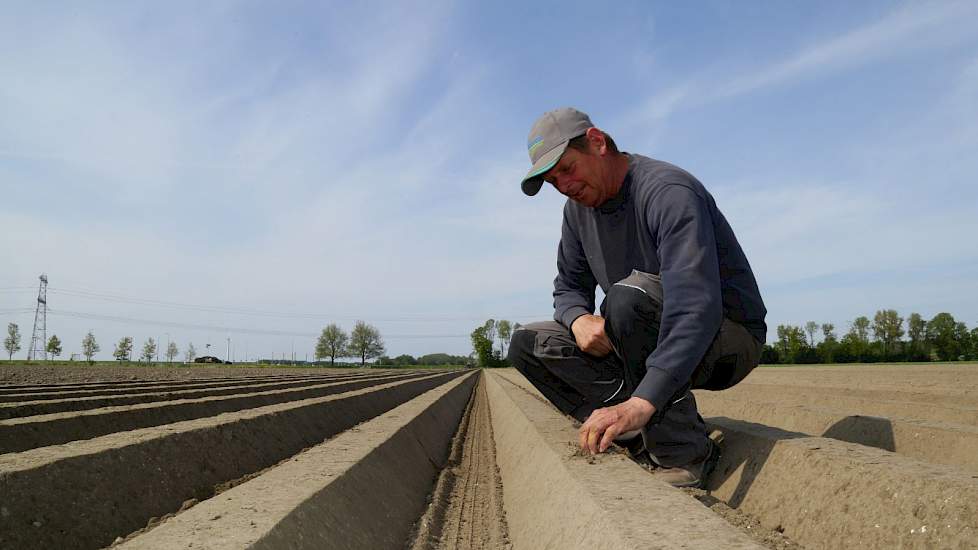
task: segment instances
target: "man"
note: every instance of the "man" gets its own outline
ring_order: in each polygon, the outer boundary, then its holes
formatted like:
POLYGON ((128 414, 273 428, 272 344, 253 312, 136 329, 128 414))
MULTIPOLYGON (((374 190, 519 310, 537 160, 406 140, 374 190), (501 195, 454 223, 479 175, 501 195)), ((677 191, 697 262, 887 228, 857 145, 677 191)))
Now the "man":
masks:
POLYGON ((596 455, 617 441, 636 456, 652 460, 654 475, 676 486, 702 486, 719 455, 698 412, 691 388, 724 389, 742 380, 757 364, 766 333, 765 310, 752 270, 729 224, 700 182, 679 167, 638 155, 620 152, 610 136, 594 126, 587 115, 569 107, 545 113, 534 123, 527 141, 532 168, 520 184, 525 194, 536 195, 545 180, 570 200, 565 203, 554 290, 555 321, 529 324, 514 333, 508 359, 560 410, 583 422, 579 434, 581 449, 596 455), (595 316, 595 286, 606 294, 595 316))

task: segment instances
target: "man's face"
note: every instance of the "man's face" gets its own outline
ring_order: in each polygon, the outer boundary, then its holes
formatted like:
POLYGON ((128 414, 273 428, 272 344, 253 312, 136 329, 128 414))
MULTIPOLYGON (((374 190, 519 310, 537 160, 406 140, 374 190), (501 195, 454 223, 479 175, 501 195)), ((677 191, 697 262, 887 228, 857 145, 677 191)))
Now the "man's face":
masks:
POLYGON ((602 157, 592 151, 595 147, 590 147, 587 153, 568 147, 557 164, 544 175, 544 180, 553 185, 557 191, 578 203, 590 207, 598 206, 610 198, 609 187, 605 164, 602 157))

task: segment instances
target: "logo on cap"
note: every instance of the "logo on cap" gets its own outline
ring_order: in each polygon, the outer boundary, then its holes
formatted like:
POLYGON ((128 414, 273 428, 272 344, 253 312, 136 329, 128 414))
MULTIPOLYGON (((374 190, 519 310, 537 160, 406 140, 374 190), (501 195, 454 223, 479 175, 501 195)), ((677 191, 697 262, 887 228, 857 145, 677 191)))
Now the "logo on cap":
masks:
POLYGON ((543 136, 538 136, 530 142, 529 141, 528 148, 529 153, 532 157, 534 149, 535 149, 543 144, 543 136))

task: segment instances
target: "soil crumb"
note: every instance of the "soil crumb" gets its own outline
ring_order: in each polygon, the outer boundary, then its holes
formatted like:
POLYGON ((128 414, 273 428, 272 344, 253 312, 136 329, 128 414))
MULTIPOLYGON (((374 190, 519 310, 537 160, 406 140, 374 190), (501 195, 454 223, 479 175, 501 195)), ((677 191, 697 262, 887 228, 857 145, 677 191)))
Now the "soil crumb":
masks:
POLYGON ((771 530, 766 528, 755 518, 729 506, 711 495, 706 490, 691 488, 687 488, 682 490, 695 498, 703 504, 722 517, 729 523, 749 535, 757 542, 773 550, 805 550, 802 546, 790 540, 778 529, 771 530))
POLYGON ((486 394, 484 374, 480 379, 454 439, 448 463, 440 475, 430 499, 428 509, 417 525, 415 534, 408 546, 411 550, 484 549, 511 549, 502 500, 502 484, 496 461, 488 398, 486 394))

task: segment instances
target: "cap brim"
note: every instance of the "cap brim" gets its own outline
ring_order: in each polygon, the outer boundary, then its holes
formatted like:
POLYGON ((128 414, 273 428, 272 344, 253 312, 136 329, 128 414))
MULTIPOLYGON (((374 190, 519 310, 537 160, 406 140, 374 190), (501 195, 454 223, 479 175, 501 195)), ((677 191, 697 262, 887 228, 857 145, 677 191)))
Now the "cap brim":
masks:
POLYGON ((565 151, 567 146, 568 142, 563 142, 546 153, 533 165, 521 183, 522 190, 526 195, 532 196, 538 193, 543 183, 543 175, 555 166, 565 151))

